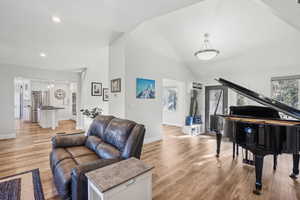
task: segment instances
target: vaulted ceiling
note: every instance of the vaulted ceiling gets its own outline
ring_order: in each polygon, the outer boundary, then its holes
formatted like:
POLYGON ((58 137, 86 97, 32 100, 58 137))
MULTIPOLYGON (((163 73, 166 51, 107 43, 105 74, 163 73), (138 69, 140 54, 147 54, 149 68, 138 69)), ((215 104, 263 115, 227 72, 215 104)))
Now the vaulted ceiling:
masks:
MULTIPOLYGON (((297 55, 300 50, 300 5, 294 0, 227 0, 208 0, 176 11, 157 18, 152 23, 156 28, 165 38, 186 64, 194 73, 201 74, 211 71, 213 74, 217 71, 222 72, 230 70, 237 66, 230 63, 228 66, 215 68, 213 66, 225 62, 249 55, 248 59, 252 57, 253 60, 266 59, 271 62, 278 62, 280 58, 285 64, 289 63, 293 59, 297 59, 299 64, 300 62, 297 55), (212 46, 221 51, 220 55, 213 60, 207 61, 200 61, 194 56, 194 52, 204 47, 203 46, 204 33, 209 33, 212 46), (266 55, 265 57, 260 55, 266 55)), ((244 63, 238 63, 241 69, 244 63)), ((264 60, 265 65, 269 64, 264 60)))
POLYGON ((0 63, 16 64, 34 67, 53 69, 69 69, 81 67, 83 65, 88 65, 91 60, 96 60, 99 55, 98 49, 108 45, 110 41, 117 37, 124 32, 129 31, 142 22, 148 19, 165 14, 172 11, 198 2, 202 0, 123 0, 63 0, 28 0, 24 1, 16 0, 0 0, 0 63), (54 24, 51 20, 52 15, 61 17, 62 23, 58 24, 54 24), (48 56, 44 58, 39 57, 40 52, 45 52, 48 56))
MULTIPOLYGON (((298 0, 283 0, 285 1, 279 0, 261 0, 261 2, 265 4, 266 7, 269 7, 270 11, 275 15, 282 19, 283 20, 287 23, 296 28, 300 30, 300 4, 298 0)), ((260 0, 255 0, 258 1, 260 0)))
POLYGON ((26 66, 51 69, 74 69, 82 67, 96 61, 99 56, 99 49, 105 47, 113 40, 125 32, 131 31, 141 23, 152 18, 149 22, 166 41, 182 61, 194 71, 197 72, 210 69, 212 64, 236 58, 262 49, 275 48, 280 44, 284 49, 300 45, 299 31, 300 27, 300 5, 294 0, 174 0, 91 0, 87 1, 83 0, 28 0, 24 1, 16 0, 0 0, 0 63, 16 64, 26 66), (222 51, 220 55, 213 61, 205 62, 198 61, 193 54, 202 47, 204 33, 209 33, 212 46, 222 51), (50 20, 53 15, 58 16, 62 19, 62 23, 56 25, 50 20), (44 58, 39 56, 40 52, 45 52, 48 56, 44 58))

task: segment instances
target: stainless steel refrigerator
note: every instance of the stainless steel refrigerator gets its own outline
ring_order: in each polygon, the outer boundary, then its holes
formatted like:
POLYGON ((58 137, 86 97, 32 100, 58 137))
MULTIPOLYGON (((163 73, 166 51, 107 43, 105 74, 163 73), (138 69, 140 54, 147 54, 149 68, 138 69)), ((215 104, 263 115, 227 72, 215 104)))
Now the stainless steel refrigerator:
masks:
POLYGON ((32 91, 31 98, 31 122, 36 123, 38 122, 38 110, 42 105, 42 91, 32 91))

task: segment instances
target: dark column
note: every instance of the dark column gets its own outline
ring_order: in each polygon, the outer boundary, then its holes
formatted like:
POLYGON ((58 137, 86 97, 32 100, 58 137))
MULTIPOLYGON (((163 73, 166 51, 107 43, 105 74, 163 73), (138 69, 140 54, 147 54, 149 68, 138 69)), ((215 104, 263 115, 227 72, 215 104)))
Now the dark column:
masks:
POLYGON ((262 176, 263 166, 263 162, 264 156, 259 154, 255 154, 254 156, 255 162, 256 181, 255 186, 255 191, 254 189, 253 193, 259 195, 261 191, 262 187, 262 176))
POLYGON ((220 133, 218 133, 216 134, 217 144, 216 157, 219 157, 220 151, 221 142, 222 138, 222 134, 220 133))
POLYGON ((235 159, 235 150, 236 146, 235 142, 233 142, 233 159, 235 159))
POLYGON ((275 154, 274 153, 273 160, 273 170, 275 171, 277 168, 277 156, 279 155, 275 154))
POLYGON ((296 179, 297 179, 297 175, 299 175, 299 154, 297 153, 298 154, 293 154, 293 171, 291 175, 290 176, 291 178, 296 179))

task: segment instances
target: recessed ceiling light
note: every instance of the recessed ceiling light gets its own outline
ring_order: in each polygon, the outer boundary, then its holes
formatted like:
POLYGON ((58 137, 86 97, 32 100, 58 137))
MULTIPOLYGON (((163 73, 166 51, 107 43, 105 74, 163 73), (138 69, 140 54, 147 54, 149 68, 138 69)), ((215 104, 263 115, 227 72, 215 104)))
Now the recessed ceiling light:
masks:
POLYGON ((43 52, 41 52, 40 55, 42 57, 46 57, 47 55, 43 52))
POLYGON ((61 23, 61 19, 57 16, 52 16, 52 21, 55 23, 61 23))

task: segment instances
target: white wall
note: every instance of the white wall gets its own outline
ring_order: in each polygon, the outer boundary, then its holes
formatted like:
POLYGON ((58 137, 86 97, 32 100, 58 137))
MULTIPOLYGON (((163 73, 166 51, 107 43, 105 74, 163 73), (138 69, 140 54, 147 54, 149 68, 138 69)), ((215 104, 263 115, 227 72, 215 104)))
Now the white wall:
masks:
POLYGON ((125 92, 126 94, 125 85, 125 54, 126 36, 122 35, 124 36, 120 38, 110 44, 109 57, 109 80, 120 78, 121 78, 121 92, 119 93, 112 93, 110 94, 109 107, 110 114, 116 116, 116 117, 125 118, 125 111, 126 113, 125 104, 125 92))
MULTIPOLYGON (((171 79, 180 81, 187 86, 191 81, 195 80, 193 75, 184 63, 182 63, 172 47, 157 31, 156 27, 151 22, 147 22, 147 24, 141 24, 134 30, 111 43, 110 48, 110 62, 109 79, 122 78, 122 93, 111 94, 109 105, 110 114, 123 118, 129 119, 145 125, 146 127, 146 133, 145 138, 146 142, 158 140, 162 138, 161 126, 163 121, 162 117, 163 107, 162 103, 163 79, 171 79), (136 78, 142 78, 155 80, 155 84, 156 95, 155 99, 136 99, 136 78)), ((185 94, 185 104, 189 104, 189 94, 185 94)))
POLYGON ((83 104, 85 109, 86 108, 99 107, 103 109, 105 114, 109 113, 108 112, 108 103, 103 101, 103 100, 102 96, 91 96, 91 83, 94 82, 98 82, 102 83, 102 88, 109 88, 108 79, 109 57, 109 47, 104 47, 106 48, 99 49, 97 54, 97 58, 92 62, 86 64, 87 69, 82 83, 82 89, 83 93, 82 98, 82 106, 83 104))
MULTIPOLYGON (((96 107, 103 108, 103 114, 109 114, 109 103, 104 101, 103 100, 102 96, 91 96, 91 82, 98 82, 102 83, 102 88, 109 88, 109 82, 108 78, 109 72, 109 47, 105 47, 98 50, 95 55, 94 58, 86 62, 86 70, 81 76, 79 85, 80 85, 79 89, 82 95, 80 100, 81 106, 79 109, 90 109, 96 107)), ((89 128, 90 120, 80 115, 79 120, 78 128, 86 129, 87 126, 89 128)))
POLYGON ((138 46, 132 43, 128 47, 126 53, 126 110, 126 118, 145 124, 146 128, 146 134, 145 138, 148 140, 156 140, 162 137, 161 127, 162 121, 162 112, 163 108, 162 103, 162 94, 163 86, 162 81, 164 78, 180 80, 186 83, 193 80, 191 73, 182 64, 155 53, 148 49, 138 46), (156 81, 156 99, 136 99, 136 78, 141 78, 152 79, 156 81))
POLYGON ((48 85, 49 87, 50 82, 46 82, 41 80, 40 81, 36 80, 32 80, 31 83, 31 90, 34 91, 47 91, 49 90, 48 85))
MULTIPOLYGON (((126 66, 125 70, 126 80, 126 118, 136 121, 145 125, 146 127, 146 137, 145 135, 146 142, 154 141, 162 138, 162 134, 161 125, 163 120, 162 115, 163 107, 162 103, 163 79, 171 79, 181 81, 188 84, 195 79, 192 74, 185 64, 180 62, 169 43, 157 33, 155 27, 153 27, 148 22, 146 26, 142 25, 128 35, 125 52, 125 60, 126 66), (136 78, 142 78, 151 79, 156 81, 156 99, 136 99, 136 78)), ((185 95, 188 100, 190 95, 185 95)), ((190 101, 186 101, 187 105, 190 101)))
POLYGON ((187 92, 187 88, 185 83, 181 81, 167 79, 163 79, 163 91, 165 87, 166 88, 176 88, 177 90, 177 100, 176 111, 170 111, 164 107, 163 110, 163 116, 162 123, 168 125, 183 126, 185 121, 185 117, 187 116, 187 109, 186 96, 190 96, 187 92))
POLYGON ((16 137, 14 121, 14 77, 22 77, 30 79, 36 79, 53 81, 51 80, 61 81, 78 82, 79 93, 78 94, 78 107, 77 112, 79 116, 77 125, 79 129, 84 127, 84 118, 79 114, 79 109, 86 108, 100 107, 104 110, 104 114, 108 114, 109 110, 108 103, 103 101, 102 96, 91 96, 91 82, 101 82, 103 88, 109 88, 108 74, 109 62, 109 46, 98 50, 93 58, 93 59, 87 61, 85 66, 87 69, 83 76, 81 76, 77 73, 69 71, 63 71, 45 70, 21 66, 0 64, 0 90, 3 97, 0 99, 0 110, 6 114, 1 116, 0 125, 0 139, 5 138, 11 138, 16 137))
MULTIPOLYGON (((224 78, 253 90, 266 96, 271 96, 271 77, 295 75, 300 74, 300 61, 298 53, 300 49, 295 45, 293 43, 287 44, 278 43, 271 46, 265 46, 255 50, 251 51, 247 54, 219 62, 208 63, 204 66, 198 66, 207 70, 197 72, 197 74, 201 81, 206 85, 217 85, 218 83, 214 79, 219 77, 224 78)), ((230 90, 229 95, 229 105, 236 105, 236 93, 230 90)), ((202 106, 201 112, 204 117, 204 93, 203 91, 201 102, 202 106)))
POLYGON ((43 70, 28 68, 22 66, 8 65, 0 64, 0 89, 1 93, 0 104, 0 109, 2 114, 0 118, 0 139, 7 138, 12 138, 16 136, 14 121, 14 77, 23 77, 31 79, 59 80, 65 80, 74 81, 74 82, 78 81, 78 74, 76 73, 57 71, 43 70))

